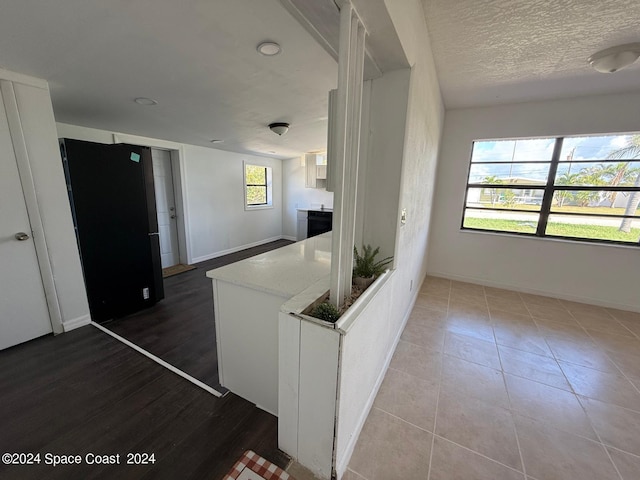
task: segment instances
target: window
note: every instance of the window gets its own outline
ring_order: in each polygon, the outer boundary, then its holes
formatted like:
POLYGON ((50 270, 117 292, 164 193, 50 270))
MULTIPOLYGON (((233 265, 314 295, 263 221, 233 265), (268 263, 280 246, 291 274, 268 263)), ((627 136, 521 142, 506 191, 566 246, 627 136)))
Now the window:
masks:
POLYGON ((245 208, 249 209, 262 208, 267 208, 272 207, 272 168, 244 163, 244 170, 245 192, 245 208))
POLYGON ((462 225, 462 229, 502 232, 524 235, 640 245, 640 133, 599 136, 479 141, 473 142, 462 225))

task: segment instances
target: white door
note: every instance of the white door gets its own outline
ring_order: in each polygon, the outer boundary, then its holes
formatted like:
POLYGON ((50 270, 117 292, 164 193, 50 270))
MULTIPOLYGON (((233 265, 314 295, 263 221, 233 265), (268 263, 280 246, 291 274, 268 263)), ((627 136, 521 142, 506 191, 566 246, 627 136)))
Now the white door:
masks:
POLYGON ((176 265, 179 261, 176 212, 174 191, 170 152, 165 150, 152 149, 152 153, 157 214, 162 268, 176 265))
POLYGON ((25 202, 4 107, 4 102, 0 92, 0 350, 52 332, 52 328, 25 202))

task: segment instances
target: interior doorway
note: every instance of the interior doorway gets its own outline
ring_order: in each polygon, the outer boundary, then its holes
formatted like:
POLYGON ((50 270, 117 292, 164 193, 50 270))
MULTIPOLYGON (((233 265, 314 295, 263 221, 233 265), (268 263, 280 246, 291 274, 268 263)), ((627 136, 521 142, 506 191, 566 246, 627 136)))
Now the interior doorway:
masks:
POLYGON ((160 247, 162 269, 180 264, 180 257, 178 237, 177 211, 176 206, 174 184, 171 157, 171 151, 152 147, 153 172, 160 247))

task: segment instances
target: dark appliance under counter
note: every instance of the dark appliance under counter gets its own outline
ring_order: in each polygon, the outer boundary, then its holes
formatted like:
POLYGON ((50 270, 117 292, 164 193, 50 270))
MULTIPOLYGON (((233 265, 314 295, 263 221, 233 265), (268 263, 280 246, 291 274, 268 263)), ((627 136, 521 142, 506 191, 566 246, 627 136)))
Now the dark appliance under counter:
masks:
POLYGON ((307 216, 307 238, 308 238, 328 232, 332 230, 332 222, 333 212, 325 210, 309 210, 307 216))

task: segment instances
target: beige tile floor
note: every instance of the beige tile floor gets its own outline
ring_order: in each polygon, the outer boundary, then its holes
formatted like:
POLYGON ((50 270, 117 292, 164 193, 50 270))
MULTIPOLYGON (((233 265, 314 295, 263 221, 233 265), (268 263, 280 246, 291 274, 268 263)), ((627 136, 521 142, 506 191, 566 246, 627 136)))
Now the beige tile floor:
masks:
POLYGON ((499 480, 640 480, 640 314, 436 278, 427 277, 357 444, 345 479, 350 480, 454 480, 458 479, 499 480))

